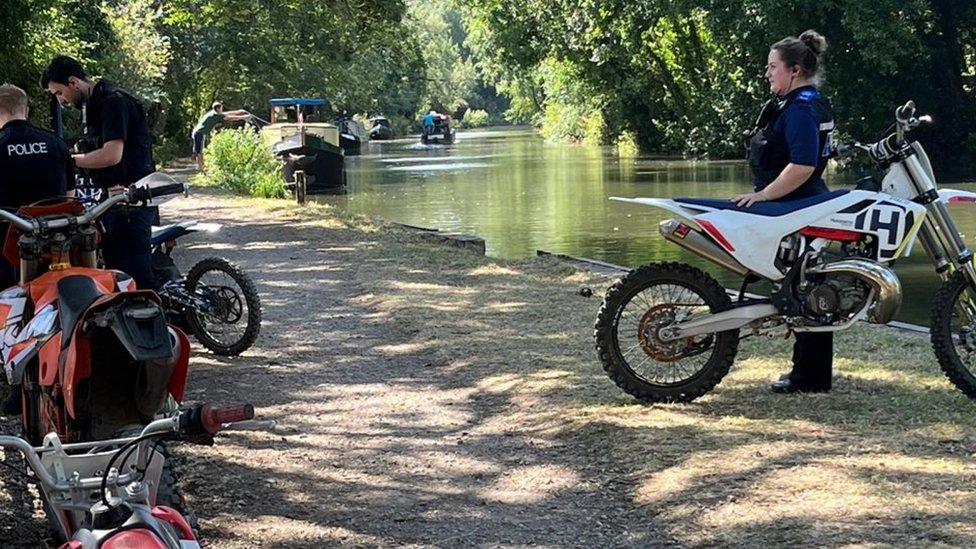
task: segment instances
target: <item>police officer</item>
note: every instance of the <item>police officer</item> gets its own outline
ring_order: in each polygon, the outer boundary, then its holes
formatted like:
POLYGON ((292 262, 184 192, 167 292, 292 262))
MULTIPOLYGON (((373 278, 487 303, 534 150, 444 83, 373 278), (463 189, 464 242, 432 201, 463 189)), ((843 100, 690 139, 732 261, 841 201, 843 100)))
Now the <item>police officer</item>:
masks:
MULTIPOLYGON (((808 30, 797 38, 788 37, 773 44, 769 53, 765 75, 776 98, 766 105, 751 136, 749 154, 749 162, 755 177, 755 192, 732 197, 739 207, 747 207, 758 202, 776 200, 794 200, 829 192, 821 176, 831 155, 834 120, 829 102, 820 95, 817 85, 822 66, 821 58, 827 46, 826 39, 814 30, 808 30)), ((794 347, 792 371, 770 386, 774 391, 784 393, 829 391, 831 387, 833 344, 833 333, 797 333, 794 347)))
MULTIPOLYGON (((74 169, 72 159, 64 142, 55 134, 35 127, 28 122, 28 98, 23 90, 13 85, 5 84, 0 87, 0 207, 12 210, 41 200, 73 193, 74 185, 74 169)), ((17 275, 7 261, 0 257, 0 290, 17 283, 17 275)), ((0 238, 7 233, 5 223, 0 238)))
MULTIPOLYGON (((41 85, 54 95, 62 105, 81 109, 88 151, 74 156, 76 167, 88 170, 95 185, 103 190, 102 196, 116 194, 128 186, 155 171, 151 148, 152 140, 144 110, 138 100, 125 91, 103 80, 95 84, 91 83, 79 62, 71 57, 57 55, 42 74, 41 85)), ((136 281, 138 288, 155 289, 158 285, 151 268, 150 235, 155 213, 152 208, 137 206, 117 206, 102 216, 101 221, 106 237, 103 243, 103 254, 107 266, 127 273, 136 281)))
MULTIPOLYGON (((28 111, 28 98, 23 89, 4 83, 0 88, 0 207, 13 210, 38 201, 72 193, 74 186, 74 168, 67 146, 56 134, 34 127, 27 121, 28 111)), ((14 268, 0 255, 0 291, 17 283, 18 277, 14 268)), ((19 391, 14 387, 3 407, 4 414, 19 414, 21 400, 19 391)), ((7 223, 0 228, 0 240, 7 233, 7 223)))

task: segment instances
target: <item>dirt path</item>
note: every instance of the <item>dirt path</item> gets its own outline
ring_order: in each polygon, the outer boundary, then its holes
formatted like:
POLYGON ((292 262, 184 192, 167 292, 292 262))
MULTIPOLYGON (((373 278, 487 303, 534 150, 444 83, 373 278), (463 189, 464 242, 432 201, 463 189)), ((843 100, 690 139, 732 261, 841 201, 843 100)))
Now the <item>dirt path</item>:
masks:
MULTIPOLYGON (((505 424, 489 435, 478 434, 508 405, 503 395, 481 394, 464 379, 452 379, 436 356, 409 342, 369 295, 371 263, 384 260, 369 253, 379 235, 339 224, 297 223, 284 211, 262 211, 258 216, 243 203, 202 193, 164 205, 163 220, 200 218, 226 225, 216 235, 185 238, 178 260, 185 267, 208 255, 223 255, 245 268, 257 282, 265 316, 258 344, 242 357, 227 359, 194 349, 187 398, 192 401, 253 402, 260 417, 279 421, 276 433, 237 433, 222 437, 214 448, 182 446, 177 451, 183 485, 209 547, 308 547, 323 544, 456 546, 463 545, 521 545, 602 546, 663 540, 640 516, 619 513, 626 500, 615 486, 581 484, 578 470, 564 466, 563 446, 528 425, 505 424)), ((21 544, 35 547, 44 531, 39 512, 32 518, 13 527, 21 544)), ((1 515, 19 521, 26 519, 24 509, 8 508, 1 515)), ((606 467, 597 461, 587 467, 606 467)))
POLYGON ((619 514, 626 501, 613 485, 579 487, 577 475, 562 464, 562 448, 526 425, 510 425, 486 437, 478 434, 507 402, 501 395, 480 394, 463 379, 441 369, 437 356, 406 340, 387 315, 372 304, 370 290, 378 282, 369 275, 372 263, 394 261, 371 253, 381 235, 336 225, 284 221, 280 212, 249 220, 247 210, 213 199, 174 202, 166 216, 202 218, 228 224, 212 243, 189 246, 183 256, 188 263, 211 253, 220 253, 243 265, 258 280, 266 316, 258 346, 242 358, 227 360, 197 353, 190 386, 192 399, 251 400, 261 415, 281 422, 277 435, 235 435, 213 450, 185 449, 184 480, 210 544, 217 547, 274 546, 311 546, 317 542, 374 545, 613 545, 633 541, 662 541, 640 516, 619 514))

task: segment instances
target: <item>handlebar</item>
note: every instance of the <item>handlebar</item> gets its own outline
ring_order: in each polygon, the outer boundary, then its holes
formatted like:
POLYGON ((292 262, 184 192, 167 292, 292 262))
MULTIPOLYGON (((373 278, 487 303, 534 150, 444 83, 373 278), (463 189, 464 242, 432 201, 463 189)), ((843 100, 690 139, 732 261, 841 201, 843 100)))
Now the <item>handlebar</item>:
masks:
POLYGON ((928 115, 916 116, 916 107, 913 101, 908 101, 907 103, 895 109, 895 132, 874 144, 863 144, 856 142, 850 145, 839 145, 836 150, 836 157, 841 159, 854 156, 860 151, 867 152, 877 163, 883 163, 891 159, 905 144, 905 134, 924 123, 930 123, 934 120, 928 115))
POLYGON ((899 123, 906 124, 913 118, 916 111, 916 107, 913 100, 909 100, 906 104, 896 109, 895 114, 896 119, 899 123))
POLYGON ((154 198, 182 193, 186 190, 183 183, 176 182, 170 177, 159 174, 151 174, 120 193, 110 198, 79 216, 71 216, 57 217, 53 219, 44 219, 26 218, 4 210, 0 210, 0 221, 6 221, 24 232, 34 232, 44 229, 56 229, 71 226, 88 224, 102 215, 108 210, 119 203, 127 203, 132 204, 149 201, 154 198), (162 177, 174 182, 156 187, 148 185, 155 179, 162 177))
MULTIPOLYGON (((229 407, 215 408, 208 405, 201 405, 178 413, 171 417, 153 421, 144 428, 138 436, 104 441, 72 444, 61 446, 53 434, 47 437, 56 439, 54 446, 32 447, 25 439, 7 435, 0 435, 0 448, 12 449, 23 454, 28 466, 36 475, 41 484, 50 489, 61 491, 71 490, 69 483, 56 479, 44 466, 39 455, 43 453, 61 449, 74 451, 102 446, 108 443, 122 447, 141 438, 139 455, 141 459, 149 456, 150 452, 146 451, 156 438, 148 435, 170 436, 178 440, 208 444, 213 442, 213 435, 225 428, 255 429, 260 428, 270 429, 275 427, 275 421, 265 422, 251 421, 254 416, 254 407, 248 403, 229 407)), ((98 488, 102 479, 80 479, 79 488, 98 488)), ((116 483, 123 485, 134 480, 128 473, 117 477, 116 483)))

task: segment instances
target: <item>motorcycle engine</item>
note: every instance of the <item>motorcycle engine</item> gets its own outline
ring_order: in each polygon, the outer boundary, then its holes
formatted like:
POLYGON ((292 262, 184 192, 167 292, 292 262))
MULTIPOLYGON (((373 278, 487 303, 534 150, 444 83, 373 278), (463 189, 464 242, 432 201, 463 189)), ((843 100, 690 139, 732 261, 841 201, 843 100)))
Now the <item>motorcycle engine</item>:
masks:
POLYGON ((805 294, 804 301, 805 306, 809 313, 819 317, 837 315, 844 318, 859 311, 865 304, 870 292, 870 286, 862 280, 856 277, 848 275, 835 275, 827 277, 815 285, 805 294))

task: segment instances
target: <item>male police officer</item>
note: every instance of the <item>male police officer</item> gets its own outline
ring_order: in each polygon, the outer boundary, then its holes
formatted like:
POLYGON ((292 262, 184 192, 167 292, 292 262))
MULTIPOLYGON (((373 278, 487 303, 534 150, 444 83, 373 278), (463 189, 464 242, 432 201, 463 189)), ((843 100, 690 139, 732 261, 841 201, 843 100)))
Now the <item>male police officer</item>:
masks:
MULTIPOLYGON (((81 109, 86 141, 90 151, 74 156, 76 166, 90 171, 94 184, 103 189, 103 196, 114 194, 155 171, 151 148, 152 140, 144 110, 138 100, 123 90, 103 80, 92 85, 79 61, 67 56, 56 56, 50 63, 41 78, 41 85, 54 95, 62 105, 81 109)), ((126 272, 136 281, 138 288, 155 289, 158 284, 151 270, 150 238, 154 212, 151 208, 135 206, 119 206, 103 215, 101 219, 106 238, 103 244, 104 259, 108 267, 126 272)))
MULTIPOLYGON (((28 99, 23 89, 4 83, 0 88, 0 207, 15 210, 20 207, 45 199, 73 194, 74 184, 74 171, 72 159, 65 143, 56 134, 33 127, 27 120, 28 110, 28 99)), ((18 277, 12 266, 0 255, 0 291, 16 284, 18 277)), ((19 413, 21 400, 20 391, 13 387, 11 393, 3 407, 3 412, 8 415, 19 413)), ((0 225, 0 241, 7 233, 7 223, 0 225)))

